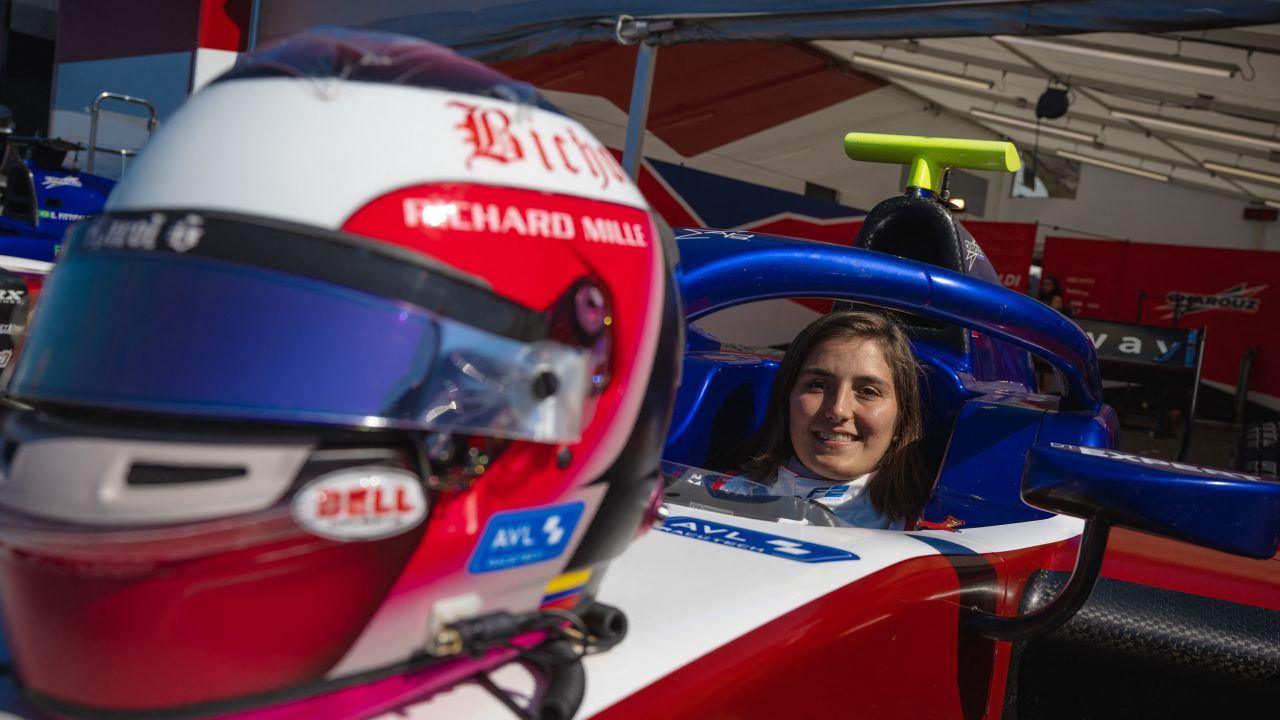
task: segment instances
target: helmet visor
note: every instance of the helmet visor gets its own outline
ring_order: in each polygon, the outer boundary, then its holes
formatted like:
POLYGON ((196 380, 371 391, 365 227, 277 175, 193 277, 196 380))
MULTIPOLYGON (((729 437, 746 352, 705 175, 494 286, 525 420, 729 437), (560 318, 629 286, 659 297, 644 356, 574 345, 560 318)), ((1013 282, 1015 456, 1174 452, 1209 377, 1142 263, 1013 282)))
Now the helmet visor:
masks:
POLYGON ((25 400, 212 418, 455 431, 543 442, 566 442, 578 439, 589 382, 587 350, 537 337, 538 315, 471 285, 470 317, 459 320, 439 298, 459 295, 437 291, 423 300, 421 288, 461 281, 333 238, 308 237, 306 246, 289 248, 298 237, 287 229, 181 213, 153 213, 149 216, 104 216, 74 229, 67 251, 47 285, 13 378, 12 394, 25 400), (477 305, 498 308, 484 320, 491 328, 476 327, 477 305), (274 238, 245 236, 273 232, 274 238))

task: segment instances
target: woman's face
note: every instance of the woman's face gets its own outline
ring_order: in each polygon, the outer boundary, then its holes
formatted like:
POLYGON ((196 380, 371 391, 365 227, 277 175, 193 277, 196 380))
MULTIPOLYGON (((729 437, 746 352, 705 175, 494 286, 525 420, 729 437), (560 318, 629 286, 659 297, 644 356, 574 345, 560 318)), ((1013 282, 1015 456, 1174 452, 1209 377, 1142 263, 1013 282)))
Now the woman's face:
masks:
POLYGON ((891 369, 878 341, 859 338, 825 340, 813 349, 805 360, 789 398, 789 435, 797 458, 809 469, 833 481, 852 480, 876 468, 891 444, 897 421, 898 407, 891 369))

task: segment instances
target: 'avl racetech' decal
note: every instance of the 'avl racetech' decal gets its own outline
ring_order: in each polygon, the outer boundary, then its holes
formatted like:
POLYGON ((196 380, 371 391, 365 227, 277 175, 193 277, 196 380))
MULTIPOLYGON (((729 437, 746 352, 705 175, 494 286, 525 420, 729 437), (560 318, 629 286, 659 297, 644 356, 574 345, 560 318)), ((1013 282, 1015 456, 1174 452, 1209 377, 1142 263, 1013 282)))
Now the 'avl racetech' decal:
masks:
POLYGON ((580 502, 531 510, 496 513, 489 521, 468 566, 470 573, 481 573, 509 569, 556 558, 564 552, 584 511, 584 503, 580 502))
POLYGON ((679 516, 667 518, 657 529, 664 532, 805 563, 818 563, 860 559, 857 555, 844 550, 695 518, 679 516))

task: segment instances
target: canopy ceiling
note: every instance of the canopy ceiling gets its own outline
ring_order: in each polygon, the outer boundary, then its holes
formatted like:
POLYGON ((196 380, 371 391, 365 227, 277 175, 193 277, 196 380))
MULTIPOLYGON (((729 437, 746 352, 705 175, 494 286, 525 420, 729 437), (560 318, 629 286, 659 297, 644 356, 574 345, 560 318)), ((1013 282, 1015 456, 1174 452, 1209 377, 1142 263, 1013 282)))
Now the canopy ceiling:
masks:
POLYGON ((805 0, 783 4, 749 0, 640 0, 629 2, 574 0, 376 0, 358 4, 340 0, 260 0, 259 37, 264 40, 316 24, 336 24, 413 34, 457 48, 549 90, 565 93, 552 99, 597 128, 624 123, 635 49, 619 46, 618 32, 628 43, 647 30, 647 42, 660 47, 650 129, 667 144, 662 157, 719 172, 750 166, 758 178, 771 173, 788 180, 770 183, 781 188, 799 181, 833 185, 850 167, 841 154, 804 152, 805 147, 823 147, 850 129, 894 130, 846 126, 859 116, 856 103, 873 104, 877 88, 887 85, 958 121, 955 135, 1008 136, 1025 151, 1038 143, 1042 154, 1073 153, 1144 170, 1167 181, 1256 201, 1280 201, 1280 24, 1280 1, 1162 2, 1119 0, 1051 0, 1047 2, 963 2, 929 0, 907 3, 805 0), (1037 138, 1035 102, 1048 87, 1067 88, 1071 106, 1063 117, 1043 120, 1037 138), (1228 73, 1219 77, 1120 56, 1136 52, 1149 58, 1202 61, 1228 73), (1073 35, 1059 40, 1094 48, 1090 54, 1059 45, 1029 46, 1017 40, 1051 35, 1073 35), (925 78, 910 71, 923 66, 946 78, 925 78), (579 95, 604 97, 606 108, 579 95), (1255 177, 1223 171, 1222 167, 1242 169, 1255 177), (966 87, 956 85, 954 77, 973 81, 966 87), (624 15, 648 24, 618 21, 624 15))
POLYGON ((1127 0, 1089 0, 995 1, 919 0, 904 3, 881 0, 794 0, 784 3, 762 0, 441 0, 375 0, 359 3, 342 0, 260 0, 261 14, 260 36, 267 39, 316 24, 356 26, 420 36, 490 62, 532 55, 587 42, 614 39, 620 16, 651 21, 654 32, 653 43, 664 45, 701 41, 764 40, 831 40, 1022 35, 1054 35, 1090 32, 1166 32, 1244 26, 1280 21, 1280 4, 1253 0, 1175 1, 1127 0))

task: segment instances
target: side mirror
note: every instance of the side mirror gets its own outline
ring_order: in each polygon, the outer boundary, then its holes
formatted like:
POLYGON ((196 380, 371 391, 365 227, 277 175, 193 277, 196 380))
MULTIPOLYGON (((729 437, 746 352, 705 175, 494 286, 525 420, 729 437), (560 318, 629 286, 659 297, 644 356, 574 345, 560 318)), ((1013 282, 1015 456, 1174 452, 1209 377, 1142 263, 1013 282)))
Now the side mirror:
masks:
POLYGON ((1049 631, 1068 621, 1086 600, 1100 572, 1109 529, 1113 526, 1125 527, 1256 559, 1273 557, 1280 542, 1280 483, 1241 473, 1140 456, 1114 450, 1051 443, 1034 446, 1028 454, 1021 495, 1030 506, 1087 520, 1075 568, 1069 581, 1052 601, 1031 614, 1016 616, 997 616, 974 610, 966 619, 966 627, 992 639, 1021 640, 1049 631))

